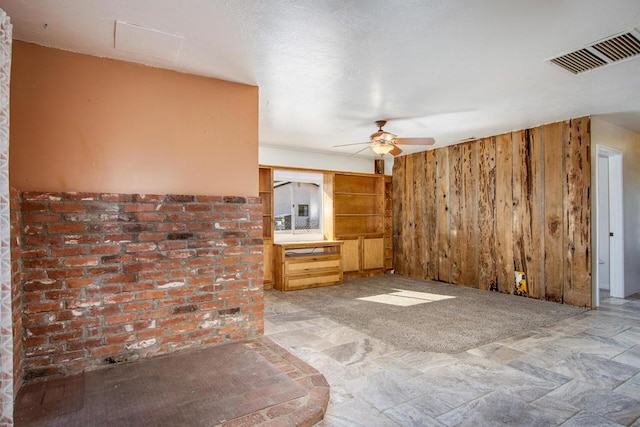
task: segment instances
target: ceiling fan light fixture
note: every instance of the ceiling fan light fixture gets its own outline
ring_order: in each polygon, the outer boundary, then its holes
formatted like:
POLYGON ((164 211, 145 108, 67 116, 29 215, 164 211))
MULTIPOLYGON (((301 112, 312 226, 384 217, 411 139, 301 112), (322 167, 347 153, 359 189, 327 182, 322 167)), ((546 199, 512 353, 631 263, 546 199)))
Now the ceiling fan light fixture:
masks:
POLYGON ((370 145, 370 149, 375 153, 379 155, 383 155, 387 154, 391 151, 393 150, 394 146, 393 144, 387 144, 383 142, 375 141, 370 145))
POLYGON ((385 131, 379 130, 371 135, 370 138, 372 142, 375 142, 390 143, 398 136, 396 135, 385 131))

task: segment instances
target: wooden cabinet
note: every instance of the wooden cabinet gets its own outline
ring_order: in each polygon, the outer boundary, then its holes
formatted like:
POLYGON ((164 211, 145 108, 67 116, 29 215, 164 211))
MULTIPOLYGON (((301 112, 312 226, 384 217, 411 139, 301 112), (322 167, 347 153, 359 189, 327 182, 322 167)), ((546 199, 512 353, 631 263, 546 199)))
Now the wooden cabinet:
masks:
POLYGON ((274 245, 275 267, 275 288, 282 291, 286 291, 339 284, 343 282, 342 253, 342 241, 321 241, 319 242, 308 242, 278 243, 274 245))
POLYGON ((264 264, 263 268, 264 272, 263 279, 265 289, 272 288, 274 279, 273 268, 273 202, 272 198, 273 192, 273 177, 271 168, 265 168, 261 167, 259 170, 259 195, 262 199, 263 213, 262 217, 263 221, 263 248, 264 264))
MULTIPOLYGON (((384 237, 372 238, 359 237, 355 239, 345 239, 343 250, 343 271, 346 273, 363 273, 369 270, 379 270, 385 267, 384 237)), ((354 277, 359 274, 353 274, 354 277)))
POLYGON ((379 274, 385 270, 385 227, 386 221, 385 188, 385 176, 379 175, 340 173, 335 173, 334 180, 334 201, 333 205, 334 219, 334 234, 337 239, 344 240, 343 265, 343 270, 350 277, 368 276, 374 274, 379 274))

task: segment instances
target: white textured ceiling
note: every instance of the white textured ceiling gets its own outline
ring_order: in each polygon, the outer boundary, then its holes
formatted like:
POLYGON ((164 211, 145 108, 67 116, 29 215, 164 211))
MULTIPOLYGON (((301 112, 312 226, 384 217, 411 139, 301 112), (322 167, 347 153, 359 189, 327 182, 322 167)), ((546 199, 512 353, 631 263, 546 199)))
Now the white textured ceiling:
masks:
MULTIPOLYGON (((403 137, 434 136, 439 147, 470 137, 482 137, 584 115, 599 115, 615 124, 640 132, 640 57, 575 76, 550 65, 546 60, 623 31, 640 27, 640 1, 634 0, 311 0, 0 0, 0 7, 12 18, 15 39, 97 56, 113 58, 260 86, 260 144, 352 154, 356 147, 331 148, 335 145, 366 141, 377 119, 395 119, 384 128, 403 137), (184 38, 175 61, 114 49, 115 21, 141 26, 184 38)), ((155 45, 149 50, 159 56, 155 45)), ((421 150, 413 147, 404 153, 421 150)))

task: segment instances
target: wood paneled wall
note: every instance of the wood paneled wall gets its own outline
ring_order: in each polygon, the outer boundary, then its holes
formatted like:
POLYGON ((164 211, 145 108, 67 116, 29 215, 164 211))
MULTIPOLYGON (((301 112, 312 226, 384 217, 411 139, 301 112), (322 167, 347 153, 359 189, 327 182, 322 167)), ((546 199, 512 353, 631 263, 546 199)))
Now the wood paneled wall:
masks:
POLYGON ((515 271, 525 271, 529 297, 582 306, 591 306, 590 163, 590 117, 583 117, 401 157, 395 159, 393 171, 393 221, 396 274, 509 293, 515 290, 515 271))

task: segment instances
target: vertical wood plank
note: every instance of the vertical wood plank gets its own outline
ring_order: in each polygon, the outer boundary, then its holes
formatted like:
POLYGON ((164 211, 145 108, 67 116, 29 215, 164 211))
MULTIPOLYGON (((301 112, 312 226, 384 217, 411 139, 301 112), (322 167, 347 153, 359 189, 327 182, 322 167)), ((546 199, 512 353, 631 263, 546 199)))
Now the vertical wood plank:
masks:
POLYGON ((528 196, 531 230, 531 241, 528 243, 530 260, 528 260, 528 267, 529 271, 528 275, 529 295, 534 298, 539 299, 544 298, 545 292, 544 259, 544 157, 543 142, 542 138, 544 127, 531 128, 529 141, 530 159, 530 187, 528 190, 528 196))
POLYGON ((497 290, 497 278, 496 230, 497 226, 496 215, 496 147, 495 136, 479 140, 478 155, 478 236, 476 240, 478 244, 478 288, 485 290, 497 290))
POLYGON ((496 268, 497 290, 504 293, 513 293, 514 283, 513 240, 513 155, 511 134, 503 134, 496 137, 496 243, 496 268))
POLYGON ((438 280, 438 247, 437 224, 438 219, 436 199, 437 177, 436 152, 435 149, 425 152, 425 186, 424 190, 425 204, 425 211, 423 216, 425 220, 425 235, 427 239, 425 250, 427 254, 425 278, 429 280, 438 280))
POLYGON ((449 156, 449 198, 450 238, 451 282, 457 284, 462 284, 462 274, 464 250, 463 246, 467 244, 462 235, 462 231, 464 227, 463 218, 462 206, 464 202, 462 198, 463 183, 462 182, 462 171, 461 144, 448 146, 449 156))
POLYGON ((411 267, 411 277, 419 278, 421 279, 425 278, 426 262, 426 240, 424 213, 425 211, 425 201, 424 197, 425 191, 425 176, 424 172, 425 166, 425 158, 424 153, 418 153, 410 157, 413 159, 413 190, 412 195, 414 208, 412 218, 414 226, 414 240, 413 253, 411 267))
POLYGON ((542 220, 542 185, 540 128, 536 128, 513 133, 514 166, 513 171, 514 221, 513 225, 514 247, 514 265, 516 270, 524 272, 526 276, 528 296, 540 299, 542 282, 542 220))
POLYGON ((566 242, 565 278, 564 283, 564 302, 573 305, 590 307, 592 299, 591 276, 591 256, 590 247, 591 243, 590 182, 591 178, 590 151, 590 117, 569 120, 569 136, 565 149, 565 208, 566 220, 565 224, 566 242))
POLYGON ((403 269, 402 262, 404 247, 404 240, 408 238, 404 233, 402 226, 404 222, 403 207, 403 199, 406 188, 406 184, 404 181, 404 166, 407 156, 394 159, 392 174, 393 211, 392 220, 392 225, 393 233, 392 238, 394 250, 394 265, 397 273, 402 274, 403 269))
POLYGON ((437 187, 436 192, 437 226, 438 256, 438 280, 445 282, 451 282, 451 262, 450 223, 450 216, 449 167, 449 147, 436 150, 437 187))
POLYGON ((478 287, 477 274, 477 263, 478 245, 474 244, 470 244, 470 242, 477 242, 477 174, 478 166, 477 149, 478 145, 477 142, 468 142, 460 145, 460 202, 459 206, 460 218, 460 223, 458 224, 459 252, 460 274, 458 283, 471 287, 478 287))
POLYGON ((544 255, 545 299, 556 302, 562 302, 563 298, 564 263, 563 212, 563 202, 564 198, 563 185, 563 179, 564 169, 563 165, 564 127, 562 123, 556 123, 545 126, 544 130, 544 204, 545 208, 544 215, 544 255))

